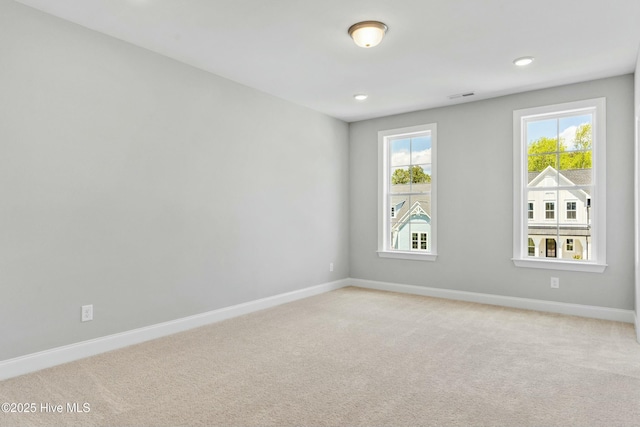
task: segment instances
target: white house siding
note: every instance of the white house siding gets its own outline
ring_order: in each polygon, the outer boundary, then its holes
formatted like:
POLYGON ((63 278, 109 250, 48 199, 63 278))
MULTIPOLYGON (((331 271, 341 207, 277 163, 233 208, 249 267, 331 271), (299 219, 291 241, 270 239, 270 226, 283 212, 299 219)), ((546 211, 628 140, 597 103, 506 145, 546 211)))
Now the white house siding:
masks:
MULTIPOLYGON (((549 167, 530 180, 527 202, 527 212, 529 203, 533 203, 533 219, 528 220, 529 230, 528 237, 534 241, 535 249, 532 256, 539 257, 553 257, 553 254, 547 254, 547 239, 552 239, 556 242, 555 257, 565 259, 574 259, 578 257, 582 259, 591 259, 592 244, 588 202, 591 197, 586 190, 578 189, 549 190, 549 187, 556 187, 559 181, 561 186, 568 186, 576 184, 563 175, 563 171, 559 173, 553 167, 549 167), (575 218, 568 218, 567 202, 575 202, 575 218), (547 218, 547 212, 546 205, 549 201, 554 203, 553 218, 547 218), (569 239, 573 239, 573 249, 567 248, 569 239), (541 190, 535 189, 544 187, 547 189, 541 190)), ((589 171, 585 170, 583 175, 588 175, 589 171)))

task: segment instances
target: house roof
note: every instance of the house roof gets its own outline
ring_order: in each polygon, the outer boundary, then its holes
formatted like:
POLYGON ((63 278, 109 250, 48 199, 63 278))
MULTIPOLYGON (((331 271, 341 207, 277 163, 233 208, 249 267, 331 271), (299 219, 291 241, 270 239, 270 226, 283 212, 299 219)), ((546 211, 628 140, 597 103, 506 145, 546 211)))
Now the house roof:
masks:
MULTIPOLYGON (((561 179, 564 178, 569 181, 574 185, 592 185, 592 169, 570 169, 568 170, 561 170, 559 173, 561 179)), ((528 182, 530 186, 536 178, 546 175, 547 176, 555 174, 559 172, 554 168, 549 165, 546 169, 540 172, 536 171, 530 171, 528 174, 528 182)))
MULTIPOLYGON (((554 167, 548 166, 542 172, 528 172, 528 187, 536 187, 546 177, 556 177, 560 185, 568 186, 575 185, 590 185, 593 183, 592 176, 592 169, 574 169, 557 171, 554 167)), ((582 191, 588 195, 590 194, 589 188, 583 188, 579 191, 582 191)))
POLYGON ((393 185, 392 201, 391 206, 396 206, 403 202, 402 206, 396 212, 396 221, 399 223, 404 222, 408 219, 408 215, 412 210, 416 208, 416 204, 431 218, 431 183, 422 183, 420 184, 411 184, 393 185), (404 193, 408 193, 413 192, 419 193, 409 195, 404 193), (401 194, 394 195, 394 193, 399 193, 401 194))

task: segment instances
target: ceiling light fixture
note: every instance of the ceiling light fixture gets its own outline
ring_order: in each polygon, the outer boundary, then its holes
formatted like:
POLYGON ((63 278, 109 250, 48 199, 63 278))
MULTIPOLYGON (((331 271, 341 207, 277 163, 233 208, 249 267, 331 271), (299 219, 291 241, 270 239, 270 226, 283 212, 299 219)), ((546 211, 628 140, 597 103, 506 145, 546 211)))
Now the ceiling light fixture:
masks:
POLYGON ((515 65, 521 67, 526 66, 530 64, 534 61, 534 58, 530 56, 525 56, 527 57, 523 57, 515 59, 513 62, 515 65))
POLYGON ((357 45, 364 48, 369 48, 378 45, 382 40, 388 28, 384 23, 376 21, 363 21, 353 25, 348 29, 348 33, 357 45))
POLYGON ((368 95, 364 94, 356 94, 355 96, 354 94, 354 99, 359 100, 357 101, 362 101, 367 99, 368 97, 368 95))

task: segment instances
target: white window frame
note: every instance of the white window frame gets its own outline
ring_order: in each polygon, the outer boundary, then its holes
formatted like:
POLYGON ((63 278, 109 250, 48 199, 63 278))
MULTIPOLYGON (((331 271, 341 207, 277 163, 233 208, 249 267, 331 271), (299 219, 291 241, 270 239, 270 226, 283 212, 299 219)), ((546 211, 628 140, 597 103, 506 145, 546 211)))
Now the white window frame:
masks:
POLYGON ((379 192, 378 197, 378 257, 427 261, 435 261, 437 257, 437 127, 436 123, 380 131, 378 133, 378 162, 379 166, 378 181, 379 192), (430 214, 431 220, 431 232, 427 237, 430 241, 431 251, 418 250, 414 251, 404 251, 392 249, 390 239, 390 225, 389 216, 391 211, 388 200, 390 176, 389 157, 389 141, 399 137, 409 137, 427 132, 431 135, 431 210, 430 214))
POLYGON ((602 273, 607 268, 606 259, 606 98, 592 99, 517 110, 513 111, 513 138, 514 142, 513 181, 514 200, 513 211, 513 262, 518 267, 602 273), (551 117, 555 117, 561 114, 578 114, 582 112, 593 114, 592 130, 593 142, 592 150, 593 192, 590 197, 597 202, 592 204, 590 218, 593 232, 592 239, 594 249, 591 260, 563 260, 559 258, 528 257, 528 222, 526 210, 528 200, 524 198, 527 194, 528 176, 527 150, 524 145, 525 126, 523 126, 525 119, 551 117))

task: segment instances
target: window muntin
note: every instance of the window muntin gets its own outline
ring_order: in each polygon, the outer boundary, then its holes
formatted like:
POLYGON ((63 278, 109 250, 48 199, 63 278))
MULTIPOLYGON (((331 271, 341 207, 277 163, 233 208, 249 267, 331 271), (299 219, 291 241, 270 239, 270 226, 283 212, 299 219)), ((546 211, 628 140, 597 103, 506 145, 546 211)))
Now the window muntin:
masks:
POLYGON ((431 260, 435 260, 435 190, 436 180, 435 170, 436 124, 427 125, 379 132, 380 175, 379 218, 379 255, 389 257, 431 260))
POLYGON ((605 99, 600 99, 514 111, 514 217, 514 262, 519 266, 587 271, 603 271, 606 266, 604 218, 605 194, 605 99), (543 215, 537 219, 531 217, 531 202, 543 215), (574 243, 568 248, 561 243, 570 241, 574 243))

